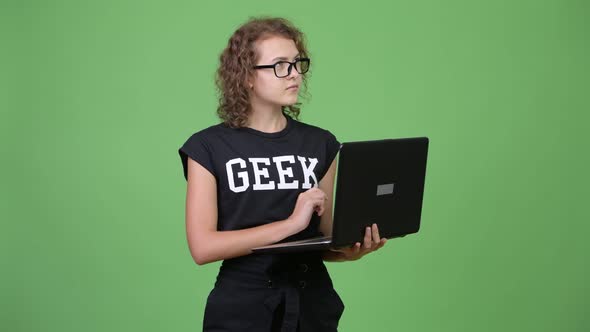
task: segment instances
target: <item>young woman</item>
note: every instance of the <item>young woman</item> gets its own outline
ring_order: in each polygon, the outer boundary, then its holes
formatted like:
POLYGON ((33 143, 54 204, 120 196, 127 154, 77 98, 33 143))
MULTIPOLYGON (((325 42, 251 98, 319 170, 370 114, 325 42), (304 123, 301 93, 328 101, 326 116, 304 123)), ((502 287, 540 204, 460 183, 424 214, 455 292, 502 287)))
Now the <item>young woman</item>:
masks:
POLYGON ((332 216, 332 199, 337 153, 341 144, 331 132, 297 120, 300 110, 297 103, 299 90, 307 87, 305 74, 311 65, 303 34, 288 21, 281 18, 252 18, 236 30, 221 55, 216 82, 220 93, 218 111, 221 122, 192 134, 179 150, 187 183, 186 206, 186 228, 189 247, 194 260, 198 265, 223 260, 213 289, 208 296, 203 322, 205 331, 336 331, 344 306, 333 285, 323 261, 338 261, 355 260, 382 247, 387 240, 380 238, 377 226, 367 227, 364 242, 345 249, 281 254, 253 254, 251 248, 279 242, 331 234, 332 216))

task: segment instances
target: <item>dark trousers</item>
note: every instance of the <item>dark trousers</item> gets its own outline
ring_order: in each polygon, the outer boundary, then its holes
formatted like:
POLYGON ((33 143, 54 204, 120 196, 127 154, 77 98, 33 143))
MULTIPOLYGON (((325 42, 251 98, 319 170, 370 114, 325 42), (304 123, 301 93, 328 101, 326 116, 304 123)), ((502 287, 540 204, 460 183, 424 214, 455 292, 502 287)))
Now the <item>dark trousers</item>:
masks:
POLYGON ((219 274, 215 286, 208 296, 205 311, 203 325, 203 331, 211 332, 224 331, 278 331, 285 332, 289 331, 310 332, 320 331, 324 332, 337 331, 338 323, 345 307, 340 297, 334 289, 331 281, 324 267, 317 268, 299 264, 296 269, 277 271, 266 278, 262 278, 229 273, 219 274))

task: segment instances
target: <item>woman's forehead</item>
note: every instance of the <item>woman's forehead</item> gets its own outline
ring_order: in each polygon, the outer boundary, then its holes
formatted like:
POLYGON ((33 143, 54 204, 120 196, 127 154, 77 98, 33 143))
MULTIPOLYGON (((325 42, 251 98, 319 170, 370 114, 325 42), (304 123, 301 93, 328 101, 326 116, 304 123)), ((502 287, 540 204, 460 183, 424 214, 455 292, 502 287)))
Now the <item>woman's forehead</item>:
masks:
POLYGON ((298 50, 293 40, 283 37, 273 36, 257 41, 256 47, 259 57, 261 61, 277 61, 281 58, 285 60, 291 60, 297 56, 298 50))

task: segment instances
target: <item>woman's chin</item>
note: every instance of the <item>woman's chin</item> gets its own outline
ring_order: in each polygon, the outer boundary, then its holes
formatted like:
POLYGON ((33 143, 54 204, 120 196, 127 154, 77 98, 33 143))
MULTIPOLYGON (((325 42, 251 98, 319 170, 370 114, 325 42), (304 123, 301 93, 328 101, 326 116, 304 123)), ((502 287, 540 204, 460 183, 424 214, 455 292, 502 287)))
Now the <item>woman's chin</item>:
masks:
POLYGON ((291 106, 297 103, 298 98, 294 97, 296 98, 290 98, 283 103, 283 106, 291 106))

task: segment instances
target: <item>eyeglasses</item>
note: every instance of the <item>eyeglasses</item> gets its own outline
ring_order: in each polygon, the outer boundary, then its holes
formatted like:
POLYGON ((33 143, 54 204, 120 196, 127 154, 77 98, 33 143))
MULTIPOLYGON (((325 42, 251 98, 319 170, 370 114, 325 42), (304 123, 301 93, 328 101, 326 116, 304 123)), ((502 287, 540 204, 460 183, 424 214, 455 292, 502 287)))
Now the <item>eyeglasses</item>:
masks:
POLYGON ((275 75, 279 78, 285 77, 290 75, 293 66, 295 67, 296 71, 302 74, 306 73, 308 71, 310 63, 310 58, 298 58, 294 62, 284 61, 280 61, 272 65, 258 65, 253 67, 254 69, 273 68, 275 75))

